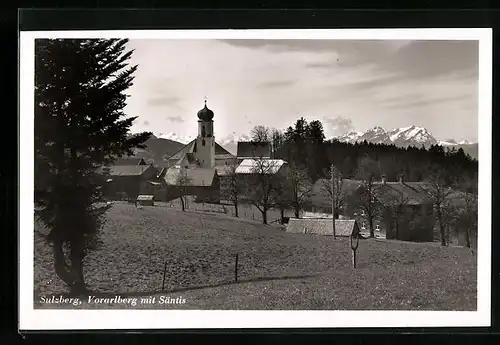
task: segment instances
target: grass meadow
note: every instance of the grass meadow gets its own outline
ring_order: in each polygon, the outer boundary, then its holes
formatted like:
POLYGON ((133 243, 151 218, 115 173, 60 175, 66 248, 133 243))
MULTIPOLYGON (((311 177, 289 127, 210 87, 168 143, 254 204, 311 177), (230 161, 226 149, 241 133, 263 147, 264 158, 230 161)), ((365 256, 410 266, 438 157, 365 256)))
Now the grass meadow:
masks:
MULTIPOLYGON (((101 244, 85 258, 85 275, 89 288, 99 296, 159 297, 166 296, 173 299, 183 297, 185 304, 140 304, 133 306, 122 304, 95 304, 84 302, 76 307, 69 305, 55 305, 59 308, 137 308, 220 309, 343 310, 476 310, 476 292, 477 280, 476 259, 468 249, 459 247, 441 247, 434 243, 418 243, 373 239, 362 239, 359 244, 357 269, 352 268, 349 239, 317 235, 286 233, 280 226, 262 225, 259 219, 237 219, 228 214, 214 212, 182 211, 176 208, 160 206, 138 207, 133 205, 116 203, 107 213, 107 221, 100 234, 101 244), (235 255, 238 254, 238 282, 235 281, 235 255)), ((41 296, 65 294, 66 288, 54 273, 51 248, 40 234, 46 230, 35 221, 34 308, 54 308, 54 305, 40 303, 41 296)))

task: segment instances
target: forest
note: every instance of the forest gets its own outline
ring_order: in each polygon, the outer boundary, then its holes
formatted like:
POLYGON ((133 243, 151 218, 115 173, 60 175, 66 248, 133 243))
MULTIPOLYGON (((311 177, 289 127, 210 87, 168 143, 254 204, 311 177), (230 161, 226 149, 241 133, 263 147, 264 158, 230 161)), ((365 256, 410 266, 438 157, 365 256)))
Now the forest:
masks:
POLYGON ((252 129, 251 136, 253 140, 259 141, 263 140, 272 142, 272 157, 286 160, 291 165, 305 168, 313 182, 328 175, 332 163, 343 178, 356 178, 362 159, 368 157, 377 163, 378 169, 374 173, 376 178, 380 178, 382 174, 386 176, 387 181, 397 181, 398 175, 403 174, 406 181, 424 181, 429 174, 437 170, 442 171, 447 184, 451 185, 461 179, 477 179, 478 161, 465 153, 463 149, 445 148, 439 145, 434 145, 427 148, 411 146, 405 148, 392 145, 370 143, 365 141, 353 144, 339 141, 335 139, 326 140, 322 123, 318 120, 308 122, 302 117, 284 130, 270 129, 263 126, 257 126, 252 129))

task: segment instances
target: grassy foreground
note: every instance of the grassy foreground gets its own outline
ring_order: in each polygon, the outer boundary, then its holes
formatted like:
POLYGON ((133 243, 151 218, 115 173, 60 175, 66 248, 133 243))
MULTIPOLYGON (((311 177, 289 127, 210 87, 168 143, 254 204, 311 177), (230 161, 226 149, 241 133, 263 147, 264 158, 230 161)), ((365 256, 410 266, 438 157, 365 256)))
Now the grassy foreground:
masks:
MULTIPOLYGON (((250 220, 238 220, 226 215, 185 212, 164 207, 137 207, 126 204, 116 204, 108 211, 107 222, 102 231, 102 245, 88 256, 85 263, 85 277, 94 296, 102 298, 130 298, 129 303, 112 303, 105 299, 97 303, 83 299, 77 308, 236 309, 271 309, 404 310, 476 310, 476 260, 466 248, 442 248, 435 244, 425 244, 369 239, 361 240, 358 249, 358 269, 352 269, 349 243, 347 239, 322 236, 286 233, 277 227, 266 226, 250 220), (235 257, 238 253, 238 283, 234 281, 235 257), (141 298, 154 295, 155 303, 140 303, 141 298), (166 266, 165 290, 161 292, 163 271, 166 266), (159 303, 165 301, 184 301, 184 303, 159 303)), ((70 304, 54 304, 40 303, 42 297, 59 296, 65 292, 65 287, 53 272, 51 249, 35 231, 35 308, 76 308, 70 304)))

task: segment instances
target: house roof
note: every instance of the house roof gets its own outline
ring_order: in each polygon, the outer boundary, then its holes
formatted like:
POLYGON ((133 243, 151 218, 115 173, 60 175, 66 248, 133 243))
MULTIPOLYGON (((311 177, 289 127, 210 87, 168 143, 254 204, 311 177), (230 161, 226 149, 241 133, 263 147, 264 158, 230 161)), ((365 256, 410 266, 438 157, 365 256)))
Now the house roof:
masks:
MULTIPOLYGON (((196 150, 196 139, 194 139, 168 158, 168 162, 177 162, 183 159, 186 154, 193 154, 196 150)), ((215 152, 215 159, 229 159, 236 157, 233 155, 216 142, 214 150, 215 152)))
POLYGON ((350 236, 356 231, 360 232, 357 226, 356 220, 337 220, 336 218, 335 223, 335 234, 338 236, 350 236))
POLYGON ((133 157, 123 157, 121 158, 117 158, 113 164, 113 165, 118 166, 127 166, 143 164, 144 165, 146 164, 143 158, 133 157))
POLYGON ((216 168, 196 168, 184 169, 173 167, 168 169, 165 175, 164 180, 168 185, 172 185, 179 186, 179 177, 181 173, 185 173, 187 177, 187 181, 186 186, 210 186, 213 184, 216 174, 216 168))
MULTIPOLYGON (((251 174, 255 173, 256 169, 259 169, 259 165, 261 160, 257 159, 244 159, 238 166, 236 169, 236 174, 251 174)), ((270 174, 276 174, 286 162, 280 159, 264 159, 262 162, 263 165, 262 170, 264 170, 270 174)))
POLYGON ((402 183, 398 182, 378 182, 374 185, 378 186, 373 190, 376 196, 382 203, 389 203, 400 202, 403 196, 404 203, 410 205, 418 205, 426 203, 430 201, 425 188, 426 184, 422 182, 406 182, 402 183))
MULTIPOLYGON (((309 229, 310 233, 329 235, 333 234, 332 219, 330 218, 290 218, 286 228, 288 232, 302 233, 304 229, 307 230, 309 229)), ((335 219, 335 232, 336 236, 347 236, 355 235, 359 230, 356 220, 352 219, 347 220, 343 220, 335 219)))
POLYGON ((271 152, 270 142, 245 142, 241 141, 237 143, 237 158, 256 158, 261 157, 266 158, 270 158, 271 152))
MULTIPOLYGON (((426 189, 426 182, 406 182, 402 183, 398 182, 375 182, 374 193, 381 202, 386 203, 397 202, 398 199, 401 200, 401 194, 405 199, 405 203, 409 205, 419 205, 429 201, 426 189)), ((316 203, 321 204, 321 206, 330 206, 331 201, 324 191, 324 184, 330 185, 330 180, 326 179, 318 179, 313 187, 312 194, 316 203)), ((355 192, 361 187, 363 183, 361 180, 343 179, 342 186, 342 193, 351 194, 355 192)))
POLYGON ((150 169, 155 169, 150 165, 114 165, 109 167, 109 174, 112 176, 139 176, 143 174, 145 172, 150 169))

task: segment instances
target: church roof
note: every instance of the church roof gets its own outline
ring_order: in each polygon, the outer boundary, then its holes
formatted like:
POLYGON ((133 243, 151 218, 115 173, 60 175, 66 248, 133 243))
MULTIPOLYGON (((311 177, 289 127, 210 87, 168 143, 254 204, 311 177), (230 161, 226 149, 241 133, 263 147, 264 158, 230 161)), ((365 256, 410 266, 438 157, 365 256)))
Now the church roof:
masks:
POLYGON ((171 160, 179 160, 183 158, 186 153, 193 153, 195 147, 196 141, 194 138, 192 141, 187 144, 175 153, 168 158, 169 162, 171 160))
POLYGON ((167 185, 172 185, 179 186, 179 177, 181 172, 186 174, 187 180, 185 183, 186 186, 195 186, 200 187, 204 186, 207 187, 212 185, 214 181, 216 174, 216 169, 212 168, 196 168, 184 169, 173 167, 168 169, 165 175, 164 179, 167 185))
POLYGON ((109 171, 109 175, 114 176, 139 176, 143 175, 146 171, 150 169, 155 169, 150 165, 116 165, 108 167, 109 171))
MULTIPOLYGON (((178 151, 168 158, 168 162, 177 162, 185 157, 186 154, 193 154, 196 150, 196 139, 194 139, 187 144, 178 151)), ((227 159, 234 158, 234 155, 233 155, 225 149, 219 144, 215 142, 215 149, 214 147, 215 155, 215 159, 227 159)))

